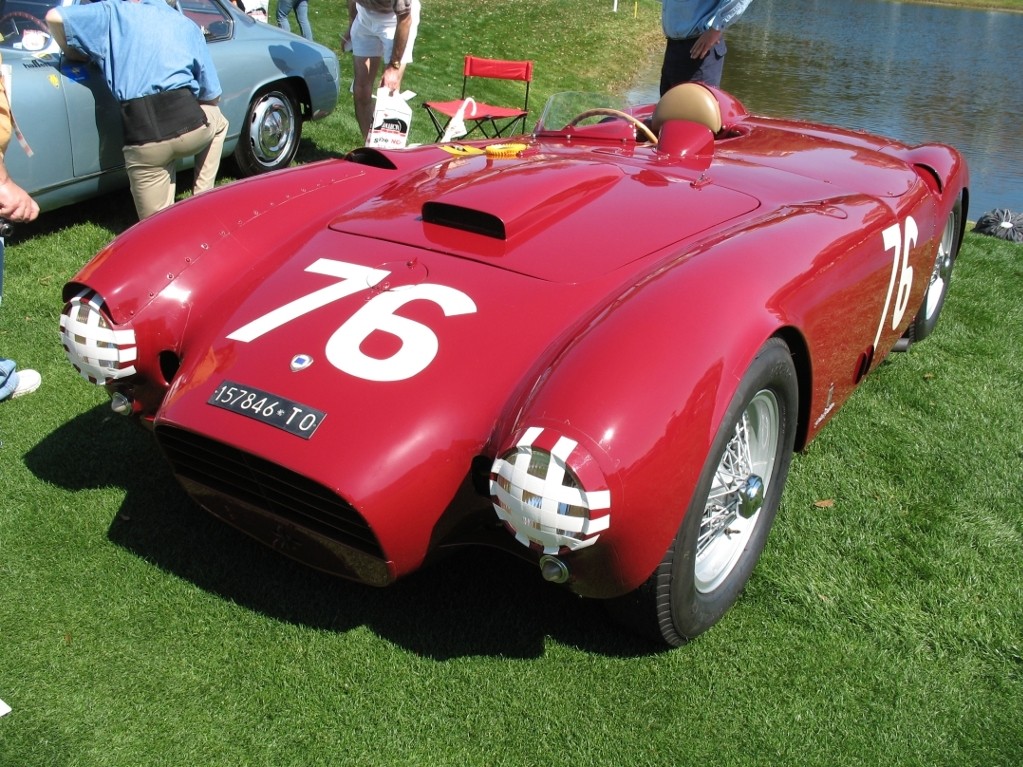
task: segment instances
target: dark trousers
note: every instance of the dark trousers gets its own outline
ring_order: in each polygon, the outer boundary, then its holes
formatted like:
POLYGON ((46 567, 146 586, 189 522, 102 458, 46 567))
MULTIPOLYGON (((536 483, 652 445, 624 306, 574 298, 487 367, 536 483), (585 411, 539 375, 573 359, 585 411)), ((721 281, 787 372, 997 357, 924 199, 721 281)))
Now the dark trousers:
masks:
POLYGON ((699 81, 716 87, 720 86, 725 55, 728 50, 722 37, 710 52, 702 59, 692 59, 690 53, 698 37, 681 40, 667 39, 660 81, 660 94, 681 83, 692 81, 699 81))

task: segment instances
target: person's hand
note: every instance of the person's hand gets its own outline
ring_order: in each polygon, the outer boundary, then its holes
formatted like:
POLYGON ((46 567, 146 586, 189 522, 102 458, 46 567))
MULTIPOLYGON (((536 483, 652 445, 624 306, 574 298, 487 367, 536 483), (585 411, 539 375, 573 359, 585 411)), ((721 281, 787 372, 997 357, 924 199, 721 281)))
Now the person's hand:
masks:
POLYGON ((691 58, 696 59, 703 59, 713 48, 720 39, 722 35, 721 30, 709 29, 703 32, 691 48, 691 58))
POLYGON ((401 67, 393 67, 389 66, 383 71, 382 85, 388 89, 390 95, 400 92, 402 77, 403 73, 401 67))
POLYGON ((34 220, 39 215, 39 206, 27 192, 7 177, 0 185, 0 216, 14 222, 26 222, 34 220))

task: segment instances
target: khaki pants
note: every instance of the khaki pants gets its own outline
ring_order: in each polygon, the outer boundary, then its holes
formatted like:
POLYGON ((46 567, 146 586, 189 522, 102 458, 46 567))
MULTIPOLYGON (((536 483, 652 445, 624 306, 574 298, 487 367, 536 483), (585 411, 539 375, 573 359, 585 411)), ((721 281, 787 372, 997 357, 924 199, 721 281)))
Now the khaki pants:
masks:
POLYGON ((164 141, 123 147, 123 157, 139 219, 143 219, 173 204, 176 192, 176 163, 183 158, 195 156, 193 193, 197 194, 214 187, 229 123, 216 105, 201 105, 209 124, 180 136, 164 141))

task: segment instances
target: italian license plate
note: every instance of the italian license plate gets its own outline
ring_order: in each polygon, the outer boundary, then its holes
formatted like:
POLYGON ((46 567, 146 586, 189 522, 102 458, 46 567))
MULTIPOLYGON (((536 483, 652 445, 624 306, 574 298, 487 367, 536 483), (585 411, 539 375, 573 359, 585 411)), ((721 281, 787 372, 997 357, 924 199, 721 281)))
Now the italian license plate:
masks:
POLYGON ((294 401, 250 386, 246 386, 230 381, 223 381, 209 398, 208 404, 248 417, 308 440, 325 418, 327 413, 294 401))

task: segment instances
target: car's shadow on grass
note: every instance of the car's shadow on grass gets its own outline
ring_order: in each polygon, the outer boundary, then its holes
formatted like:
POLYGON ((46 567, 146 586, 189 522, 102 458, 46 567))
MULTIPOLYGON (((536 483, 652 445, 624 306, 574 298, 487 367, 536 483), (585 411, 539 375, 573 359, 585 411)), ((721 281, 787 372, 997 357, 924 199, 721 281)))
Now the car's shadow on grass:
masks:
POLYGON ((103 487, 122 487, 126 491, 121 508, 111 511, 110 540, 159 568, 272 619, 343 633, 364 625, 386 639, 423 656, 441 660, 466 656, 538 657, 544 653, 547 636, 565 645, 612 656, 637 656, 660 651, 657 645, 634 637, 609 620, 600 602, 580 599, 543 581, 534 567, 507 554, 484 549, 466 549, 387 588, 377 589, 321 574, 271 551, 198 508, 178 486, 150 433, 100 405, 72 419, 40 441, 25 458, 29 469, 41 479, 72 491, 103 487))
POLYGON ((316 140, 308 137, 303 137, 295 157, 294 164, 306 164, 331 159, 342 159, 350 150, 341 150, 320 145, 316 140))

